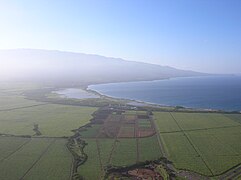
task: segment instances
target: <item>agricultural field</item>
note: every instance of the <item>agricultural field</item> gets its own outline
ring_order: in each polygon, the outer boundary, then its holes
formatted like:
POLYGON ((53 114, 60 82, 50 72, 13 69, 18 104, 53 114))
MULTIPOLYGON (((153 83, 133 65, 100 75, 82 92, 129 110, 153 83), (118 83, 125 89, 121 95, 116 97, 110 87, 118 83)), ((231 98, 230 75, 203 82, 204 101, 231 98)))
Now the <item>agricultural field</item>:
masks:
POLYGON ((107 167, 124 167, 133 165, 140 162, 144 162, 148 160, 154 160, 159 159, 162 155, 156 136, 150 120, 146 113, 147 112, 140 112, 134 111, 122 112, 102 111, 95 114, 94 118, 90 124, 85 127, 79 129, 78 134, 81 138, 84 138, 87 144, 84 149, 84 151, 87 155, 87 160, 84 164, 79 166, 78 171, 79 175, 88 179, 99 179, 104 177, 105 173, 104 169, 107 167), (152 134, 144 135, 141 132, 146 129, 152 132, 152 134))
POLYGON ((168 157, 178 169, 184 169, 193 171, 204 175, 211 176, 219 175, 241 163, 241 125, 239 122, 241 118, 241 115, 233 115, 217 113, 184 113, 162 112, 155 112, 154 116, 161 138, 163 142, 165 151, 168 157))
MULTIPOLYGON (((216 177, 231 169, 241 163, 241 114, 236 114, 181 112, 154 112, 152 117, 149 111, 144 111, 124 110, 117 108, 103 108, 80 106, 75 106, 64 104, 54 104, 26 99, 24 95, 25 90, 31 90, 38 87, 29 85, 23 88, 19 85, 9 87, 8 85, 0 86, 0 179, 53 179, 60 180, 83 177, 86 179, 103 179, 107 168, 115 168, 119 169, 147 163, 152 163, 157 160, 164 159, 170 160, 177 169, 182 170, 187 170, 191 172, 211 177, 216 177)), ((165 164, 157 164, 153 163, 151 169, 147 169, 143 166, 139 166, 140 170, 144 172, 159 176, 154 170, 160 168, 164 175, 168 175, 165 168, 165 164)), ((131 172, 138 176, 134 168, 131 172)))
POLYGON ((98 179, 104 176, 104 168, 107 166, 115 166, 119 167, 128 166, 132 165, 138 162, 144 162, 147 160, 156 160, 162 156, 155 136, 151 137, 145 138, 139 138, 139 151, 137 148, 137 143, 136 139, 132 138, 121 138, 117 140, 113 139, 100 138, 98 139, 85 139, 87 144, 84 150, 88 157, 86 162, 78 168, 78 173, 83 177, 87 179, 98 179), (139 160, 138 158, 139 155, 139 160))
POLYGON ((34 124, 38 124, 39 131, 41 132, 41 136, 56 137, 69 136, 73 135, 72 130, 88 123, 92 116, 90 115, 97 109, 90 107, 81 107, 60 105, 48 104, 44 104, 46 105, 41 105, 22 109, 18 109, 9 111, 0 111, 0 133, 4 134, 23 135, 34 135, 35 133, 33 130, 34 124))
POLYGON ((126 112, 111 112, 105 111, 107 112, 102 112, 94 118, 93 122, 91 123, 87 126, 79 129, 79 133, 82 138, 90 138, 90 137, 94 138, 97 136, 104 138, 116 138, 114 137, 122 138, 126 138, 147 137, 152 136, 155 134, 155 130, 148 116, 141 111, 140 113, 135 111, 134 110, 131 114, 129 110, 126 114, 126 112))
POLYGON ((40 104, 44 104, 43 103, 30 100, 27 100, 25 96, 23 94, 25 91, 34 89, 39 87, 39 86, 31 84, 23 84, 13 83, 15 84, 8 83, 4 83, 0 82, 0 111, 5 110, 9 110, 14 109, 31 106, 40 104))
POLYGON ((145 138, 140 138, 138 143, 139 153, 139 161, 142 162, 146 161, 147 160, 155 160, 163 156, 158 143, 156 135, 153 136, 145 138))
POLYGON ((63 139, 41 138, 29 138, 7 137, 0 137, 1 148, 1 152, 6 152, 1 154, 0 167, 1 171, 0 175, 0 179, 6 179, 10 180, 21 179, 62 179, 64 180, 70 178, 70 173, 72 158, 70 153, 65 146, 67 140, 63 139))

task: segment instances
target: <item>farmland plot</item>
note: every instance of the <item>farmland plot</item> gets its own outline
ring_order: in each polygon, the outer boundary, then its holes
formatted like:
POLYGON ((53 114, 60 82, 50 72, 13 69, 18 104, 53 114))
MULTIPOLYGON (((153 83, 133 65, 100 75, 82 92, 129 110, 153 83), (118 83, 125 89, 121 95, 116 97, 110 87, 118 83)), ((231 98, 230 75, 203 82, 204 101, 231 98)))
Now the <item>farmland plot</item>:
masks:
POLYGON ((137 160, 137 153, 136 140, 134 139, 119 139, 117 142, 116 147, 114 150, 112 158, 112 164, 118 166, 125 166, 135 164, 137 160))
POLYGON ((155 160, 161 157, 162 156, 158 143, 157 138, 154 134, 154 136, 146 138, 140 138, 139 141, 139 153, 140 153, 139 157, 139 161, 142 162, 146 161, 147 160, 155 160))
POLYGON ((87 124, 92 117, 91 115, 97 108, 85 107, 80 107, 60 105, 55 105, 49 104, 47 105, 39 106, 16 110, 0 112, 0 133, 19 135, 34 135, 35 133, 33 130, 34 124, 38 124, 39 129, 43 136, 59 137, 64 136, 69 136, 73 135, 72 130, 81 126, 87 124))
MULTIPOLYGON (((0 167, 1 171, 0 175, 0 179, 4 179, 13 180, 20 179, 25 176, 32 167, 38 160, 43 154, 48 146, 52 144, 52 139, 32 139, 30 143, 27 144, 16 152, 3 161, 0 162, 0 167)), ((11 141, 8 142, 11 143, 11 141)))
POLYGON ((28 138, 12 137, 1 137, 0 135, 0 162, 7 158, 17 151, 25 145, 32 139, 28 138))
POLYGON ((87 144, 84 149, 84 151, 87 155, 88 156, 87 160, 84 164, 79 167, 78 172, 80 175, 86 179, 99 179, 99 178, 101 175, 101 167, 99 162, 97 146, 96 145, 96 140, 93 139, 89 140, 91 139, 87 140, 86 139, 87 144))
POLYGON ((169 127, 175 124, 179 127, 179 131, 160 131, 160 135, 162 139, 169 159, 172 160, 175 166, 180 169, 185 169, 200 173, 205 175, 212 176, 221 174, 233 167, 237 165, 241 162, 241 128, 240 124, 223 114, 207 113, 169 113, 173 120, 165 113, 159 113, 155 116, 159 129, 160 129, 166 126, 169 127), (171 125, 167 125, 169 121, 171 125))
POLYGON ((60 180, 64 180, 69 179, 70 175, 71 166, 72 160, 71 154, 70 153, 65 145, 67 140, 63 139, 56 139, 52 145, 49 148, 47 152, 38 162, 29 172, 26 176, 25 180, 26 179, 42 180, 43 179, 60 180))

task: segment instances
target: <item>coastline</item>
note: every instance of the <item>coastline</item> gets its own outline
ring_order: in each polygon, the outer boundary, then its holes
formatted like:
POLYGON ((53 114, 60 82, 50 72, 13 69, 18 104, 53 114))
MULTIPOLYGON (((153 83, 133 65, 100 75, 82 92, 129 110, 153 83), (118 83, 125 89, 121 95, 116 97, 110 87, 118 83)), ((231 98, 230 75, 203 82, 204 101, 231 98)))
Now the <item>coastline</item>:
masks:
MULTIPOLYGON (((163 108, 172 108, 174 109, 178 107, 180 109, 192 111, 209 112, 225 112, 230 113, 230 111, 226 111, 215 109, 213 109, 197 108, 182 106, 178 106, 180 105, 174 106, 168 105, 155 103, 144 101, 134 99, 120 98, 103 94, 95 90, 89 88, 89 86, 88 86, 83 89, 84 90, 88 92, 93 93, 100 96, 100 97, 113 99, 123 101, 130 101, 126 104, 129 105, 141 107, 146 107, 163 108)), ((241 113, 240 111, 239 113, 241 113)))
MULTIPOLYGON (((229 109, 231 110, 226 109, 210 108, 194 107, 190 106, 176 105, 172 105, 155 103, 141 100, 127 98, 123 98, 104 94, 98 91, 91 88, 91 86, 98 85, 114 84, 125 83, 136 83, 145 82, 150 83, 148 82, 163 81, 167 81, 175 79, 184 79, 182 78, 188 79, 197 78, 201 78, 204 76, 196 76, 194 77, 179 77, 169 78, 158 80, 137 81, 121 82, 100 83, 96 83, 90 84, 84 87, 84 90, 97 94, 102 97, 110 98, 118 100, 122 100, 129 101, 131 102, 128 104, 132 104, 135 106, 145 106, 161 108, 180 108, 188 110, 196 111, 215 112, 237 113, 241 113, 241 110, 235 110, 229 109)), ((219 75, 221 77, 225 76, 224 77, 230 76, 232 77, 237 75, 219 75)), ((217 77, 218 75, 210 75, 210 77, 217 77)))
MULTIPOLYGON (((114 82, 102 82, 104 83, 96 82, 88 83, 80 85, 74 85, 76 86, 58 88, 58 90, 61 89, 66 89, 71 88, 76 89, 74 88, 80 89, 97 96, 102 99, 109 100, 117 102, 119 101, 120 103, 132 106, 141 107, 153 108, 158 109, 168 109, 181 111, 185 111, 210 112, 214 112, 235 113, 241 113, 239 110, 211 108, 186 106, 180 105, 172 105, 156 103, 150 102, 148 101, 129 98, 114 96, 102 93, 97 90, 91 88, 91 86, 100 85, 112 84, 127 83, 139 83, 144 82, 149 83, 157 81, 166 81, 178 79, 186 79, 201 78, 204 76, 197 76, 193 77, 177 77, 161 79, 147 80, 132 81, 114 82)), ((230 76, 236 76, 234 75, 219 75, 220 76, 225 76, 223 77, 230 76)), ((210 75, 209 77, 217 77, 218 75, 210 75)), ((72 98, 75 99, 80 99, 81 101, 81 98, 75 97, 72 98)))

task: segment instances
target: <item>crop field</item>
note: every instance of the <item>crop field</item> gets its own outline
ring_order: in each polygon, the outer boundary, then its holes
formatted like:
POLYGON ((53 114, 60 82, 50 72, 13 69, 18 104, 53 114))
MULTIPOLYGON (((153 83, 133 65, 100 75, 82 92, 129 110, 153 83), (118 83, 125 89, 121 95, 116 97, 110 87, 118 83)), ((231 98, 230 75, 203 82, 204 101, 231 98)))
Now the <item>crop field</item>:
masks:
POLYGON ((137 162, 137 147, 136 140, 134 139, 120 139, 116 142, 116 146, 114 150, 113 149, 112 160, 112 164, 116 166, 125 166, 129 165, 134 164, 137 162))
POLYGON ((152 136, 154 137, 142 138, 139 139, 139 153, 137 147, 137 143, 136 139, 132 138, 122 138, 117 140, 113 139, 105 139, 101 138, 97 139, 84 139, 87 143, 86 148, 85 146, 84 151, 88 156, 87 160, 84 164, 79 167, 78 172, 79 174, 87 179, 98 179, 104 175, 104 169, 107 165, 116 166, 126 166, 135 164, 138 160, 138 152, 139 154, 139 162, 143 162, 147 160, 154 160, 159 158, 162 156, 157 142, 156 140, 156 136, 152 136))
POLYGON ((0 167, 1 171, 0 175, 0 179, 9 179, 7 180, 24 179, 67 179, 70 175, 71 164, 72 160, 71 155, 65 146, 66 140, 62 139, 55 139, 47 138, 49 139, 41 138, 29 138, 7 137, 0 137, 1 145, 5 144, 5 146, 1 146, 1 151, 6 152, 1 155, 0 167), (9 153, 9 148, 12 150, 9 153))
POLYGON ((78 176, 78 174, 86 179, 99 179, 103 178, 107 167, 127 167, 147 161, 156 160, 163 156, 172 162, 177 169, 183 170, 187 170, 211 177, 221 175, 241 163, 241 114, 173 112, 154 112, 153 119, 149 111, 135 111, 131 110, 125 111, 118 108, 102 108, 98 109, 94 107, 65 105, 40 102, 26 99, 23 94, 25 90, 31 90, 38 87, 27 84, 25 88, 20 85, 13 86, 0 84, 0 179, 6 179, 10 180, 21 179, 45 179, 62 180, 69 179, 74 175, 78 176), (74 166, 76 162, 81 163, 80 166, 74 166))
POLYGON ((94 118, 92 123, 91 123, 85 127, 79 129, 78 132, 81 138, 84 138, 87 144, 84 148, 84 151, 87 155, 87 160, 84 164, 79 166, 78 171, 79 174, 87 179, 99 179, 104 176, 104 169, 108 166, 123 167, 133 165, 139 162, 144 162, 148 160, 154 160, 159 159, 162 155, 157 139, 157 136, 153 134, 154 129, 153 128, 149 118, 145 112, 127 111, 129 112, 113 112, 109 112, 103 115, 103 112, 99 113, 101 115, 94 118), (142 129, 146 129, 153 132, 151 136, 141 136, 142 129), (144 119, 139 119, 138 117, 142 118, 144 119))
POLYGON ((34 135, 35 133, 33 130, 34 124, 38 124, 39 130, 43 136, 58 137, 65 136, 69 136, 73 135, 72 130, 88 123, 91 118, 91 114, 96 110, 96 108, 88 107, 80 107, 60 105, 46 104, 46 105, 31 107, 22 109, 18 109, 9 111, 0 111, 0 133, 6 134, 23 135, 34 135))
POLYGON ((39 104, 43 104, 43 103, 25 99, 26 98, 22 95, 24 91, 36 88, 36 86, 32 85, 27 85, 25 84, 23 88, 23 85, 15 83, 13 84, 7 83, 9 84, 1 83, 0 81, 0 111, 4 110, 8 110, 25 107, 39 104))
POLYGON ((81 137, 86 138, 95 138, 97 135, 104 138, 114 138, 118 136, 118 138, 128 138, 143 137, 147 137, 155 135, 155 131, 148 116, 146 116, 146 113, 133 111, 131 114, 129 110, 128 112, 116 114, 117 113, 108 114, 104 115, 107 117, 98 119, 96 119, 97 122, 90 124, 91 127, 85 127, 81 129, 80 133, 81 137), (142 118, 147 118, 145 119, 142 118))
POLYGON ((159 113, 155 113, 155 120, 159 130, 162 141, 163 141, 164 147, 169 159, 173 162, 176 167, 180 169, 185 169, 200 173, 205 175, 212 176, 221 174, 237 165, 241 163, 241 125, 239 122, 241 115, 232 115, 209 113, 176 113, 163 112, 159 113))
POLYGON ((96 142, 95 140, 89 140, 85 142, 87 142, 87 145, 84 150, 86 153, 88 157, 86 162, 82 165, 79 167, 78 172, 81 176, 86 178, 87 179, 99 179, 99 178, 101 174, 101 167, 99 162, 98 153, 97 149, 96 142))
POLYGON ((162 157, 162 153, 158 144, 157 138, 155 134, 154 136, 145 138, 140 138, 138 143, 139 149, 139 161, 142 162, 146 161, 147 160, 155 160, 161 157, 162 157))

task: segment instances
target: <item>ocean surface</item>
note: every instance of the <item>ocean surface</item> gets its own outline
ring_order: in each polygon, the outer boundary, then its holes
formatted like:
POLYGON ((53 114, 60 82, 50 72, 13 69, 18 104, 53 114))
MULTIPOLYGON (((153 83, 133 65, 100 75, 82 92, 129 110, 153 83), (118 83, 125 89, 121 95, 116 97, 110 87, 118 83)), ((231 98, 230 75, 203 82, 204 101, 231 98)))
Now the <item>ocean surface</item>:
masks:
POLYGON ((94 85, 90 85, 88 88, 96 91, 102 94, 113 97, 120 98, 129 99, 153 103, 163 105, 177 106, 181 106, 195 108, 212 109, 232 111, 241 111, 241 76, 231 75, 225 76, 212 76, 200 77, 178 78, 174 78, 165 80, 149 81, 136 82, 118 83, 114 83, 94 85))

